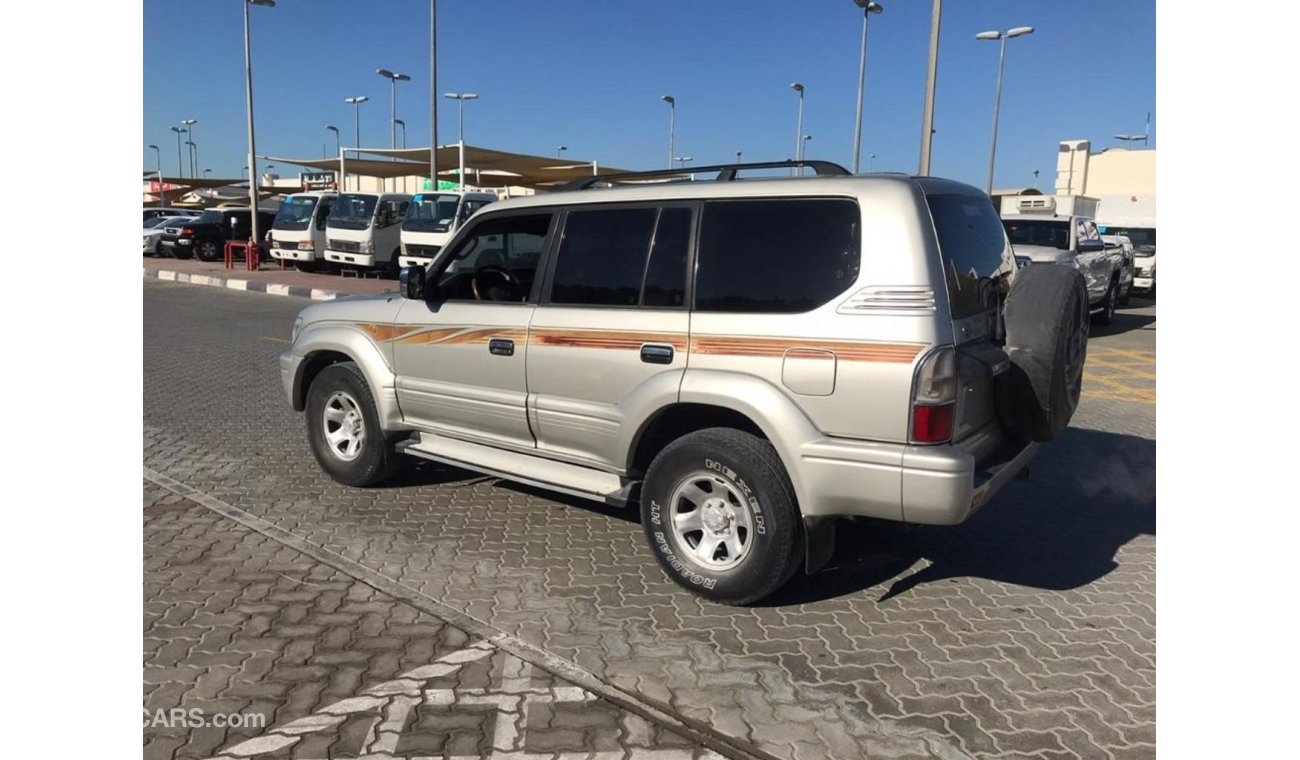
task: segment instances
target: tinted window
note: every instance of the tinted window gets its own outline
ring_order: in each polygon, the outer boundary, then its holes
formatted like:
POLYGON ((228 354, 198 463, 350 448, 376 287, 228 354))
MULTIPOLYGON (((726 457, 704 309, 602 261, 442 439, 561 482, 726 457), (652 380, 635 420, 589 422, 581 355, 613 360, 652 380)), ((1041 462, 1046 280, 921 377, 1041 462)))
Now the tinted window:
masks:
POLYGON ((1003 221, 1004 227, 1012 245, 1033 245, 1068 250, 1070 246, 1070 233, 1069 222, 1064 220, 1030 220, 1015 219, 1003 221))
POLYGON ((369 227, 378 199, 375 195, 347 194, 338 196, 327 223, 328 227, 348 229, 365 229, 369 227))
POLYGON ((403 230, 427 232, 444 232, 450 230, 453 224, 460 196, 453 194, 421 194, 415 196, 403 223, 403 230))
POLYGON ((808 311, 828 302, 856 280, 860 263, 860 216, 856 203, 848 200, 814 199, 787 199, 750 201, 711 201, 704 204, 696 282, 695 309, 702 311, 788 313, 808 311))
POLYGON ((612 209, 608 210, 576 211, 568 214, 558 255, 551 292, 551 302, 558 304, 613 306, 634 306, 638 304, 642 280, 657 217, 656 209, 612 209))
POLYGON ((681 307, 685 301, 685 289, 690 233, 691 210, 684 208, 671 208, 661 210, 655 232, 650 259, 646 271, 642 299, 643 306, 662 307, 681 307))
POLYGON ((952 317, 958 319, 973 315, 987 308, 990 283, 1001 287, 1000 275, 1012 271, 1003 224, 989 198, 961 195, 931 195, 927 197, 944 265, 952 317))
POLYGON ((307 196, 291 196, 282 203, 274 219, 273 228, 283 230, 304 230, 308 228, 318 200, 317 196, 307 196))

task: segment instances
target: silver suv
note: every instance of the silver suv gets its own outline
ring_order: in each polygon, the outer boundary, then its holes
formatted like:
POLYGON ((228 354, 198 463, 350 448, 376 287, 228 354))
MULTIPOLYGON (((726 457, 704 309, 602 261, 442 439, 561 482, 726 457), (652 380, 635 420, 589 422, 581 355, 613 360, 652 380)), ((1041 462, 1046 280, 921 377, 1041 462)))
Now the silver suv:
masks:
POLYGON ((750 603, 771 594, 799 569, 818 570, 832 555, 836 519, 846 515, 945 526, 963 522, 1030 461, 1039 443, 1060 435, 1077 403, 1086 343, 1087 297, 1079 272, 1063 267, 1018 267, 990 197, 973 187, 942 179, 886 175, 854 176, 834 164, 807 160, 816 177, 739 179, 740 171, 792 167, 794 162, 695 168, 695 174, 718 171, 716 181, 649 181, 666 172, 591 178, 555 192, 491 204, 456 233, 428 267, 403 268, 400 292, 313 305, 296 319, 291 347, 280 358, 283 384, 295 411, 305 411, 309 444, 321 467, 339 482, 358 487, 380 482, 407 454, 616 505, 638 505, 650 547, 669 576, 691 591, 724 603, 750 603))

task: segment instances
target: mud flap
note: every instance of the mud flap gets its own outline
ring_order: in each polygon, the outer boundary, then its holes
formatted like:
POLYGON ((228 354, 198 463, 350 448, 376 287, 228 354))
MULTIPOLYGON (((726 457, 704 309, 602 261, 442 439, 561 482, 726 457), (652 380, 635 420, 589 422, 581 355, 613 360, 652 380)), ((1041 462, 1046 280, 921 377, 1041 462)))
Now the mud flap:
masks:
POLYGON ((836 526, 839 518, 831 517, 806 517, 804 521, 805 553, 805 572, 811 574, 825 566, 833 555, 835 546, 836 526))

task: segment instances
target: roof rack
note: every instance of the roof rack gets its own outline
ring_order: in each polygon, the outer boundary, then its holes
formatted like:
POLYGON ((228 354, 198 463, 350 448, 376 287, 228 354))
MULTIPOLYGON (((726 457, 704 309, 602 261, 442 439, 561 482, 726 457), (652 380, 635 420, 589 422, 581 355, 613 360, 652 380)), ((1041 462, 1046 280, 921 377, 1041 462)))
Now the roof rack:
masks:
POLYGON ((806 167, 814 169, 817 176, 850 176, 850 172, 845 168, 832 162, 820 160, 785 160, 771 162, 737 163, 695 167, 688 169, 669 169, 590 176, 567 183, 559 188, 560 192, 586 189, 597 183, 629 179, 642 179, 665 176, 670 177, 717 171, 716 182, 729 182, 735 180, 738 170, 806 167))

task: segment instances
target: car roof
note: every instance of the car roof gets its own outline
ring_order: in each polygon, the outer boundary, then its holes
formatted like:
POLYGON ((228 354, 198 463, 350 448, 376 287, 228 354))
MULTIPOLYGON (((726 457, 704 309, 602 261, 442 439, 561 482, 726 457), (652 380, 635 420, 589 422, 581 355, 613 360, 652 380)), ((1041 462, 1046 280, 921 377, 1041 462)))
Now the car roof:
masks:
POLYGON ((544 193, 501 201, 493 205, 494 213, 508 210, 550 206, 623 202, 670 201, 674 200, 768 198, 776 196, 868 196, 875 192, 895 193, 904 187, 910 192, 918 187, 928 194, 945 193, 988 197, 975 187, 950 180, 928 177, 917 177, 901 174, 871 174, 851 176, 787 177, 736 180, 720 182, 711 180, 662 182, 544 193))

